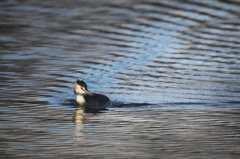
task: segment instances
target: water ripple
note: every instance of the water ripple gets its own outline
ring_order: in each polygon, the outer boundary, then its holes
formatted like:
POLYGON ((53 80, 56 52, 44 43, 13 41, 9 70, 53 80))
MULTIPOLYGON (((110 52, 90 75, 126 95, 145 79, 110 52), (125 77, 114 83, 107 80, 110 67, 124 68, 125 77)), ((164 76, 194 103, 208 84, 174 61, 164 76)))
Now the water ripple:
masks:
POLYGON ((45 158, 49 155, 53 158, 160 158, 209 158, 237 158, 239 154, 239 142, 240 61, 239 53, 240 45, 240 37, 239 33, 240 25, 240 4, 238 0, 224 1, 211 0, 207 1, 185 0, 160 1, 152 0, 131 1, 125 0, 111 1, 105 0, 91 1, 87 0, 77 1, 72 0, 46 1, 11 1, 0 1, 1 16, 0 31, 0 93, 1 153, 1 158, 45 158), (90 92, 102 93, 108 96, 113 101, 108 108, 86 108, 76 106, 73 88, 76 79, 82 79, 87 83, 90 92))

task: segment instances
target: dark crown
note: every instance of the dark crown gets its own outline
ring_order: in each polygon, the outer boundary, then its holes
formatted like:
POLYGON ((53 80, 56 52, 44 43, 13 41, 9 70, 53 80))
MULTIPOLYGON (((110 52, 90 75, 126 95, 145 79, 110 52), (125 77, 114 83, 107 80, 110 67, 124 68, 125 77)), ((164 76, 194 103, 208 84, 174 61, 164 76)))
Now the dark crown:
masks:
POLYGON ((83 80, 79 81, 81 80, 77 80, 77 84, 81 86, 82 87, 84 87, 87 91, 87 86, 85 82, 83 80))

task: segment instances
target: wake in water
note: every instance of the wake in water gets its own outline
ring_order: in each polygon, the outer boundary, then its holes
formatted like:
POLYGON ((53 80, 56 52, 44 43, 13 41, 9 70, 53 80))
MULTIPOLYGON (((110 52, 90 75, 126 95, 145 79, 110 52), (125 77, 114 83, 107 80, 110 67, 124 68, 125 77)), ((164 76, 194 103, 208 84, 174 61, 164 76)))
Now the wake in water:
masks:
MULTIPOLYGON (((105 111, 111 109, 117 108, 122 109, 147 109, 151 110, 158 109, 205 109, 224 108, 240 108, 240 101, 226 102, 212 103, 202 103, 198 102, 194 103, 183 103, 185 102, 179 103, 161 103, 157 104, 145 103, 128 103, 120 101, 110 101, 108 105, 106 106, 92 105, 86 104, 88 105, 84 105, 85 112, 93 112, 100 111, 98 112, 105 111)), ((75 99, 68 99, 61 103, 61 105, 65 106, 76 107, 78 106, 75 99)))

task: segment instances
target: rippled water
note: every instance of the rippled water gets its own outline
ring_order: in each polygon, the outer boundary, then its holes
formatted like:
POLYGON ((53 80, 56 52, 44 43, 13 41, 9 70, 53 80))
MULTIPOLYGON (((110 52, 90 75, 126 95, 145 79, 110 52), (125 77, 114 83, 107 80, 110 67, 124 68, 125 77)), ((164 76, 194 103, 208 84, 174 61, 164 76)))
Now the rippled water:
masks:
POLYGON ((158 1, 151 0, 133 1, 122 0, 114 1, 101 0, 97 1, 36 1, 22 1, 9 0, 0 2, 0 62, 0 95, 1 99, 0 108, 0 155, 4 158, 75 158, 79 157, 100 158, 238 158, 240 154, 239 137, 240 125, 239 111, 240 105, 240 58, 239 54, 240 46, 240 4, 238 0, 224 1, 211 0, 205 1, 186 0, 158 1), (77 78, 86 81, 90 92, 102 93, 108 96, 114 103, 106 109, 92 109, 80 107, 76 107, 73 86, 77 78))

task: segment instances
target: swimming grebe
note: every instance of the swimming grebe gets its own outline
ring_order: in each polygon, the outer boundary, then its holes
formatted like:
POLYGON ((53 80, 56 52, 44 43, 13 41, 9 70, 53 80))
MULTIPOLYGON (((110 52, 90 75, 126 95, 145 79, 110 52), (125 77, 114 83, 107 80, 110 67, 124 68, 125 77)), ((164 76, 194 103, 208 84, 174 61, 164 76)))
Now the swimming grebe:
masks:
POLYGON ((107 96, 100 94, 95 93, 91 93, 87 90, 87 86, 85 82, 83 80, 81 81, 77 80, 77 82, 75 84, 74 88, 74 92, 76 95, 76 102, 81 105, 85 104, 86 103, 92 105, 101 105, 103 106, 108 104, 109 102, 109 98, 107 96))

